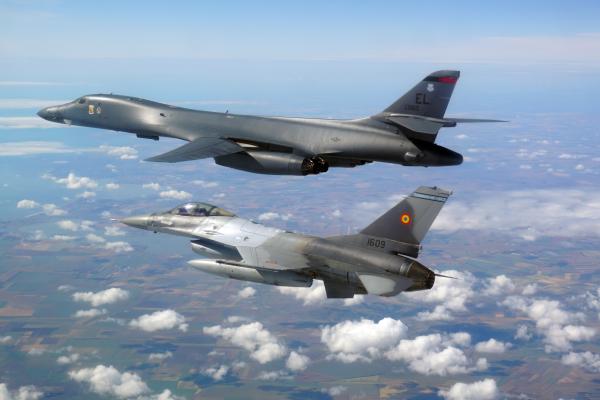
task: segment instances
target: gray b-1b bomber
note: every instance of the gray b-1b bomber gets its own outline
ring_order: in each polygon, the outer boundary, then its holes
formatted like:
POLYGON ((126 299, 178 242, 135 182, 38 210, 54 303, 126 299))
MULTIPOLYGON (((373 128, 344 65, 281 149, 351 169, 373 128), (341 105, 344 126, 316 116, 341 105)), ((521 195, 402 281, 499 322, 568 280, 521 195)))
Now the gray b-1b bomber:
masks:
POLYGON ((436 187, 420 187, 357 234, 323 238, 294 233, 264 226, 255 222, 238 217, 230 212, 206 203, 187 203, 166 212, 125 218, 119 221, 133 227, 191 238, 192 250, 206 258, 189 261, 189 265, 205 272, 229 278, 274 285, 296 287, 310 287, 314 279, 323 280, 328 298, 351 298, 356 294, 370 294, 382 296, 393 296, 401 292, 432 289, 437 274, 417 261, 421 242, 451 193, 436 187))
POLYGON ((157 140, 161 137, 177 138, 189 142, 173 150, 145 160, 170 163, 214 157, 216 164, 255 173, 281 175, 306 175, 324 173, 331 167, 353 167, 374 161, 414 166, 446 166, 462 164, 462 155, 434 143, 441 127, 453 127, 462 122, 501 122, 497 120, 444 118, 445 112, 459 75, 459 71, 445 70, 432 73, 382 112, 369 117, 351 120, 249 116, 192 110, 127 96, 108 94, 87 95, 66 104, 44 108, 37 113, 40 117, 54 122, 134 133, 140 138, 157 140))

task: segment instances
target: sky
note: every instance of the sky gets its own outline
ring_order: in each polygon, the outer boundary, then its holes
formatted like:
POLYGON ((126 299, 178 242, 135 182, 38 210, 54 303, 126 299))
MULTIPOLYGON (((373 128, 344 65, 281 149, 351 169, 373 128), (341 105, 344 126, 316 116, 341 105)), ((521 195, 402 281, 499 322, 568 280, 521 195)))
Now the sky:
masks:
POLYGON ((26 298, 31 317, 0 317, 0 370, 11 363, 10 375, 0 376, 0 399, 49 396, 140 398, 166 393, 161 399, 192 398, 195 392, 179 382, 199 384, 207 398, 264 393, 283 382, 280 398, 304 389, 315 398, 349 398, 355 390, 369 398, 380 394, 380 382, 351 382, 355 376, 375 376, 417 398, 473 399, 530 398, 591 398, 598 394, 600 297, 596 272, 600 231, 599 181, 600 1, 409 2, 385 1, 216 2, 7 0, 0 3, 0 245, 9 261, 0 267, 0 275, 11 283, 0 286, 0 311, 26 298), (190 108, 251 114, 343 118, 363 117, 381 111, 429 73, 442 68, 462 71, 446 116, 507 119, 505 124, 470 124, 442 130, 436 142, 464 154, 465 163, 453 168, 412 168, 379 163, 308 177, 261 176, 216 166, 212 159, 169 165, 140 161, 181 145, 177 140, 143 141, 131 135, 49 123, 34 114, 40 108, 91 93, 127 94, 190 108), (167 210, 188 199, 213 202, 242 216, 284 229, 325 236, 353 233, 419 185, 438 185, 455 191, 424 244, 420 260, 459 281, 439 280, 431 292, 385 299, 363 296, 350 304, 326 300, 323 285, 291 290, 234 282, 189 271, 184 262, 194 256, 186 240, 116 226, 113 217, 167 210), (50 318, 58 328, 43 338, 21 333, 40 324, 50 318), (260 359, 258 349, 273 343, 274 359, 260 359), (549 384, 567 375, 574 378, 553 392, 549 384), (420 354, 417 347, 426 340, 430 347, 420 354), (240 330, 249 337, 233 339, 240 330))

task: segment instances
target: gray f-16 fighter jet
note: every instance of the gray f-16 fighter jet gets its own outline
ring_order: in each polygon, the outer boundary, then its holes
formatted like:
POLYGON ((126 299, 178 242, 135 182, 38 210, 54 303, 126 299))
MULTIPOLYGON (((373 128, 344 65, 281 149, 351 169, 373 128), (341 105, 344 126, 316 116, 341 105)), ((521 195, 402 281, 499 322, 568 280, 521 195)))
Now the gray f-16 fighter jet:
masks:
POLYGON ((40 117, 55 122, 134 133, 140 138, 157 140, 161 137, 179 138, 188 142, 180 147, 146 160, 171 163, 212 157, 217 164, 254 173, 285 175, 305 175, 325 172, 331 167, 352 167, 375 161, 414 166, 445 166, 462 164, 462 155, 434 143, 440 127, 453 127, 460 122, 492 122, 497 120, 443 118, 460 71, 444 70, 432 73, 381 113, 361 119, 347 120, 248 116, 186 109, 128 96, 105 94, 87 95, 67 104, 49 107, 37 112, 40 117))
POLYGON ((141 229, 183 236, 191 238, 192 250, 208 258, 189 261, 189 265, 205 272, 229 278, 280 286, 307 287, 312 285, 314 279, 323 280, 328 298, 351 298, 356 294, 372 294, 382 296, 393 296, 403 291, 415 291, 433 288, 436 274, 417 260, 421 242, 444 204, 451 192, 435 187, 421 187, 357 234, 323 238, 299 234, 268 227, 239 217, 230 212, 209 204, 201 203, 187 203, 166 212, 120 219, 122 223, 141 229))

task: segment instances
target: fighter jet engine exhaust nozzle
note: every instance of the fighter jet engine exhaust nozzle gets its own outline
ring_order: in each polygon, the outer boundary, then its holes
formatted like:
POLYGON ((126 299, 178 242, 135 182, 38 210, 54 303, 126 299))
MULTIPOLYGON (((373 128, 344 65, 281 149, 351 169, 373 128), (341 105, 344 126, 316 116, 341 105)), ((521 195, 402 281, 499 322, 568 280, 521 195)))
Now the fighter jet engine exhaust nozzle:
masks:
POLYGON ((415 260, 410 263, 405 273, 408 278, 412 279, 413 283, 406 291, 428 290, 432 288, 435 282, 436 274, 431 270, 423 265, 419 262, 415 260))
POLYGON ((329 166, 328 162, 323 158, 318 156, 308 158, 289 153, 255 150, 215 157, 215 162, 219 165, 225 166, 236 169, 257 173, 275 175, 304 175, 317 174, 328 171, 329 166))

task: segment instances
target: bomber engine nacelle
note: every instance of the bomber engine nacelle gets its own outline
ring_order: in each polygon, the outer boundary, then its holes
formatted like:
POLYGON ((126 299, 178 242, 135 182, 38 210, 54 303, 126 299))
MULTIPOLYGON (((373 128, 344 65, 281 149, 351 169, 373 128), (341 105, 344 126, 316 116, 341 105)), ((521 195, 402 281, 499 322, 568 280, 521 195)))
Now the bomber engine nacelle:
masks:
POLYGON ((197 259, 199 260, 192 260, 188 262, 191 266, 204 272, 228 278, 266 284, 279 286, 302 287, 311 287, 313 280, 311 277, 291 270, 269 270, 237 265, 235 262, 229 263, 223 260, 197 259))
POLYGON ((310 158, 304 157, 289 153, 255 150, 215 157, 215 162, 220 165, 232 168, 256 173, 276 175, 302 175, 317 174, 328 171, 329 166, 326 160, 321 157, 314 157, 310 158))

